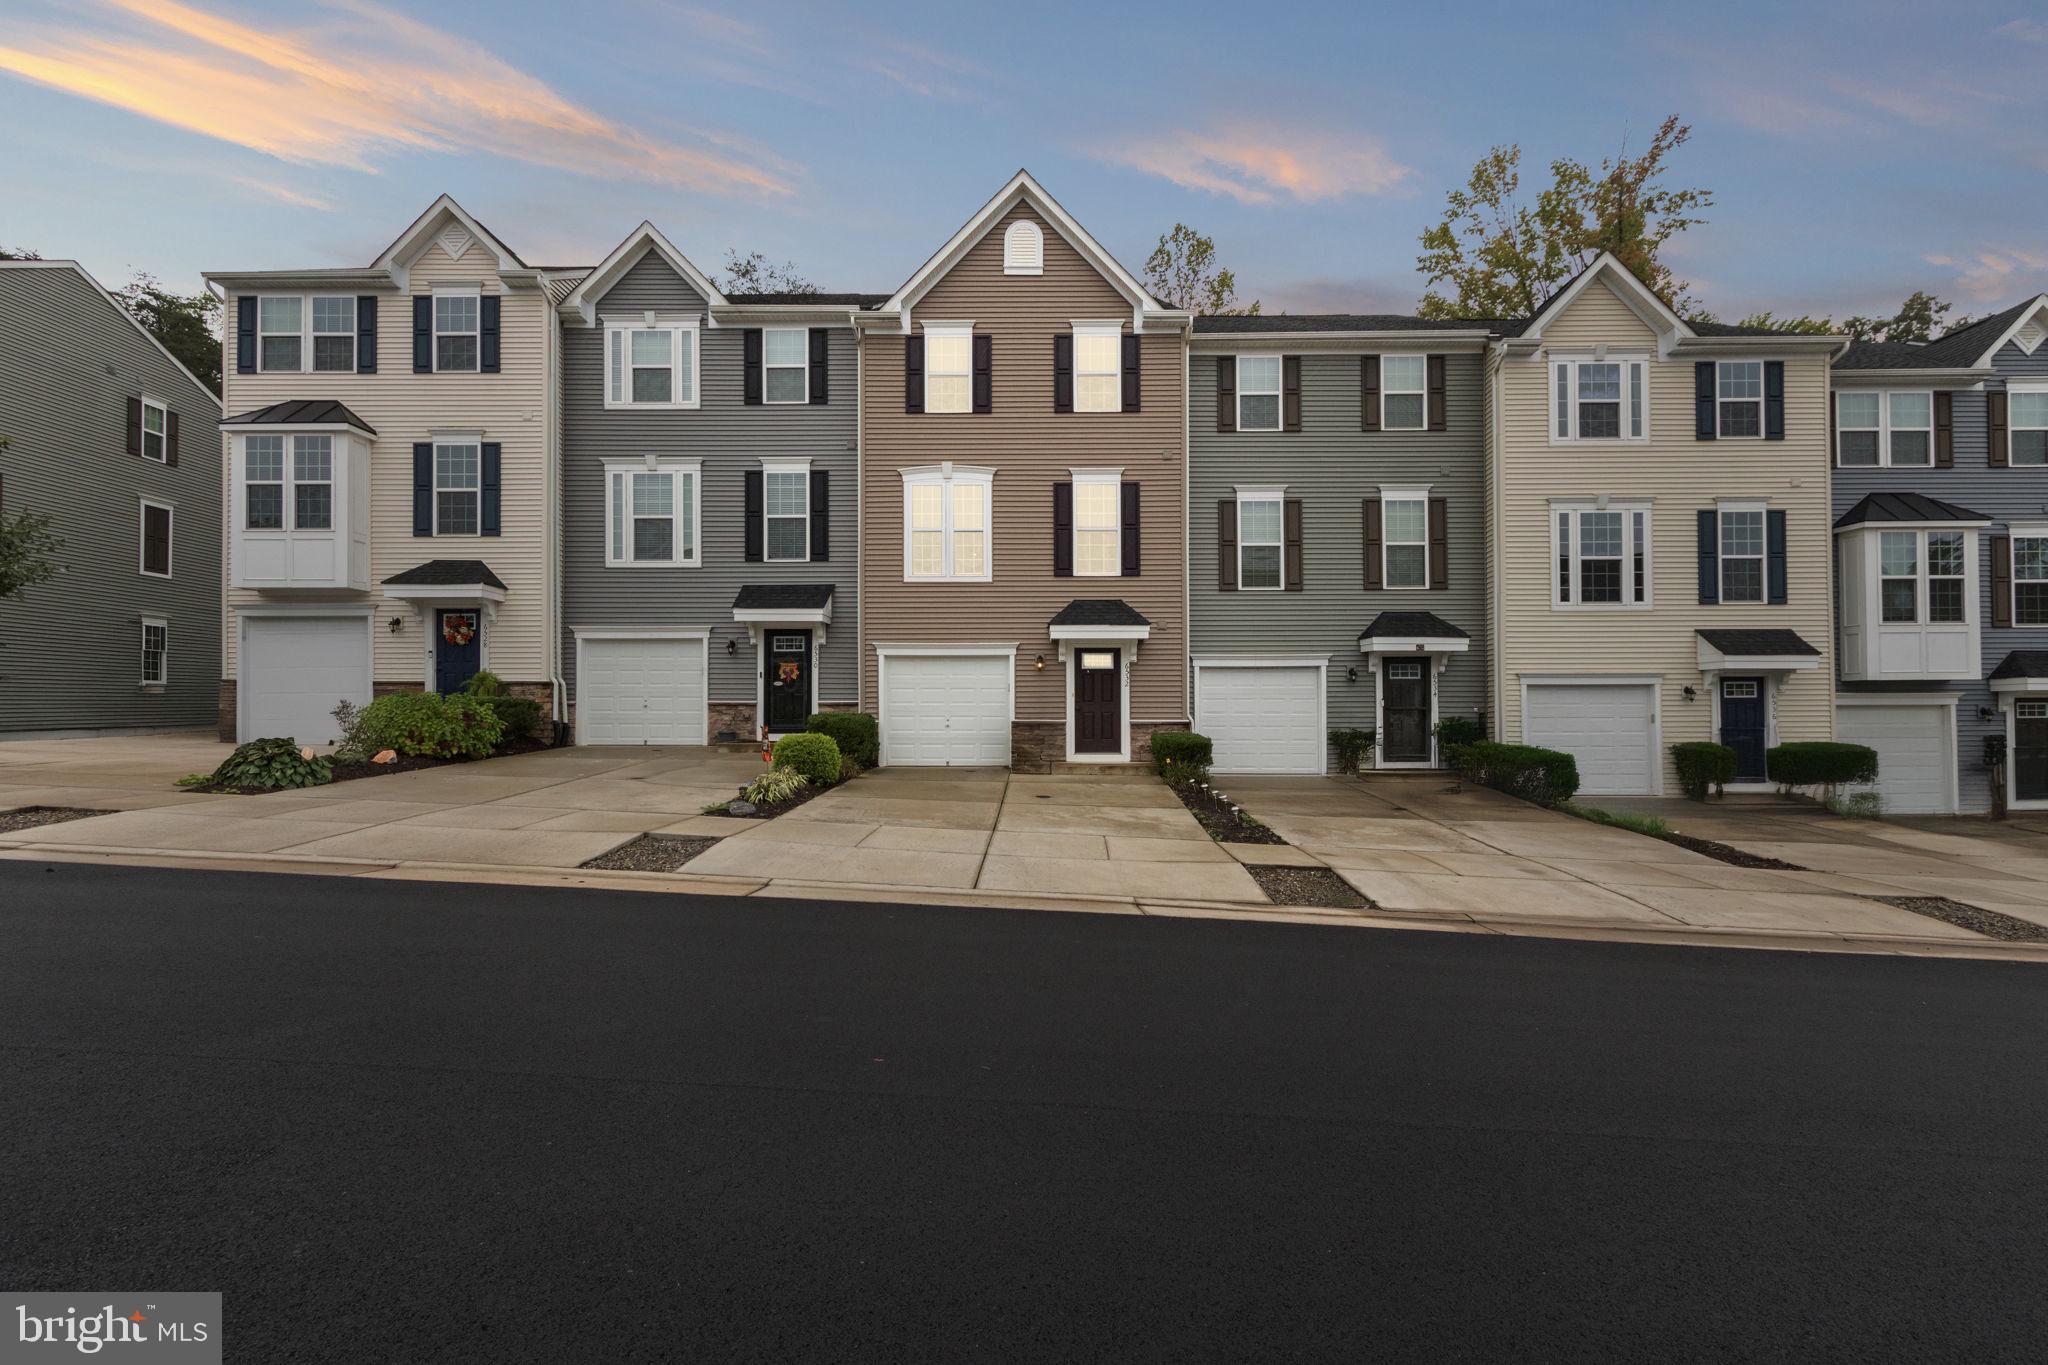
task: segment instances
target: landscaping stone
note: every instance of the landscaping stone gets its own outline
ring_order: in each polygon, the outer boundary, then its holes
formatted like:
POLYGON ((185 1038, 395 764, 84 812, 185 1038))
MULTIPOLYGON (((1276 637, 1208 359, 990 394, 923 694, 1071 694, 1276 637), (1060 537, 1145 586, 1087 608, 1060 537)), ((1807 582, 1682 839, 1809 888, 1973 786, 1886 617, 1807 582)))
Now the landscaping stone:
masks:
POLYGON ((107 811, 65 807, 43 806, 31 806, 0 813, 0 833, 8 833, 112 813, 107 811))
POLYGON ((1373 909, 1374 903, 1330 869, 1246 864, 1246 871, 1275 904, 1350 909, 1373 909))
POLYGON ((1868 896, 1867 898, 1932 918, 2002 941, 2048 942, 2048 927, 1998 912, 1967 904, 1942 896, 1868 896))
POLYGON ((646 834, 610 852, 584 862, 583 868, 619 871, 667 872, 676 870, 720 841, 707 837, 646 834))

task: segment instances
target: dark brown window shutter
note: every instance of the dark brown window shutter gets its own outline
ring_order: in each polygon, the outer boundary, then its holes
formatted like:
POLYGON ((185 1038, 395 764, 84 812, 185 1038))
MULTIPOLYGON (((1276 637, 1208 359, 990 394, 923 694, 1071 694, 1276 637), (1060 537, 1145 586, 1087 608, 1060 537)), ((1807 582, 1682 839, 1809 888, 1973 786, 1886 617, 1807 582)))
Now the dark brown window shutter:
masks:
POLYGON ((1986 398, 1988 453, 1990 466, 2003 468, 2009 466, 2009 450, 2007 430, 2008 400, 2006 390, 1987 390, 1986 398))
POLYGON ((1142 353, 1141 338, 1133 333, 1125 333, 1121 340, 1122 360, 1121 391, 1121 410, 1125 412, 1140 412, 1142 391, 1141 374, 1142 353))
POLYGON ((1120 484, 1120 530, 1121 576, 1134 577, 1141 575, 1141 518, 1140 483, 1127 480, 1120 484))
POLYGON ((126 449, 128 454, 140 457, 142 453, 142 402, 139 396, 129 396, 126 400, 126 449))
POLYGON ((1053 337, 1053 411, 1057 413, 1071 413, 1073 409, 1073 337, 1071 333, 1056 333, 1053 337))
POLYGON ((1381 431, 1381 366, 1380 357, 1376 355, 1364 355, 1360 357, 1361 381, 1361 431, 1376 432, 1381 431))
POLYGON ((972 341, 973 375, 972 382, 973 411, 978 414, 986 414, 992 412, 992 334, 981 333, 973 336, 972 341))
POLYGON ((1284 356, 1282 381, 1283 429, 1288 432, 1298 432, 1302 430, 1301 396, 1301 360, 1299 356, 1284 356))
MULTIPOLYGON (((763 401, 763 330, 756 328, 749 328, 742 331, 743 351, 743 405, 761 405, 763 401)), ((622 339, 623 344, 631 338, 622 339)))
POLYGON ((1937 391, 1933 397, 1934 441, 1934 467, 1946 469, 1954 467, 1953 415, 1953 394, 1948 391, 1937 391))
POLYGON ((1428 517, 1429 589, 1443 590, 1448 588, 1448 563, 1447 544, 1448 498, 1433 496, 1428 499, 1428 517))
POLYGON ((905 337, 905 412, 912 414, 919 414, 924 412, 924 338, 918 334, 905 337))
POLYGON ((1384 587, 1383 558, 1382 501, 1377 498, 1363 499, 1363 585, 1366 590, 1378 590, 1384 587))
POLYGON ((1287 591, 1304 591, 1302 500, 1297 498, 1284 499, 1285 582, 1284 586, 1287 591))
POLYGON ((1216 428, 1218 432, 1235 432, 1236 425, 1235 357, 1224 356, 1217 359, 1217 397, 1216 428))
POLYGON ((1053 484, 1052 530, 1054 539, 1053 550, 1053 572, 1056 577, 1073 577, 1073 484, 1069 481, 1058 481, 1053 484))
POLYGON ((1430 355, 1426 359, 1427 393, 1427 421, 1429 431, 1444 432, 1448 430, 1446 357, 1442 355, 1430 355))
POLYGON ((2012 623, 2011 544, 2009 536, 1989 536, 1991 559, 1992 624, 1996 627, 2010 627, 2012 623))
POLYGON ((808 332, 808 356, 809 368, 808 401, 809 405, 827 405, 829 401, 829 355, 830 333, 826 328, 811 328, 808 332))
POLYGON ((763 557, 765 503, 763 470, 744 470, 743 510, 745 519, 744 536, 744 558, 746 562, 761 562, 763 557))
POLYGON ((179 414, 174 410, 166 410, 166 438, 165 442, 166 462, 168 466, 175 467, 179 464, 180 452, 180 429, 179 414))
MULTIPOLYGON (((1238 587, 1237 568, 1237 512, 1235 500, 1226 498, 1218 501, 1218 586, 1221 591, 1236 591, 1238 587)), ((1233 363, 1226 359, 1225 364, 1233 363)))
POLYGON ((813 470, 809 476, 809 515, 810 559, 814 562, 830 562, 830 476, 827 470, 813 470))

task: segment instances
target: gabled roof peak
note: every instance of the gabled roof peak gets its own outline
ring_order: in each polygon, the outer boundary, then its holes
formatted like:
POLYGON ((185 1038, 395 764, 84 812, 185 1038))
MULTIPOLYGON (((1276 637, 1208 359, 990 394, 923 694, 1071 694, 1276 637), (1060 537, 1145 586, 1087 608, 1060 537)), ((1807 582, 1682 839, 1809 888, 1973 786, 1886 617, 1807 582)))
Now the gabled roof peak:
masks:
POLYGON ((403 272, 440 237, 451 221, 493 254, 499 274, 512 271, 525 272, 531 269, 509 246, 465 210, 448 193, 443 193, 376 258, 371 268, 403 272))
POLYGON ((596 304, 648 251, 655 251, 705 299, 707 306, 724 305, 729 301, 713 280, 672 244, 650 220, 643 220, 596 266, 587 274, 563 302, 563 306, 576 308, 587 324, 595 321, 596 304))

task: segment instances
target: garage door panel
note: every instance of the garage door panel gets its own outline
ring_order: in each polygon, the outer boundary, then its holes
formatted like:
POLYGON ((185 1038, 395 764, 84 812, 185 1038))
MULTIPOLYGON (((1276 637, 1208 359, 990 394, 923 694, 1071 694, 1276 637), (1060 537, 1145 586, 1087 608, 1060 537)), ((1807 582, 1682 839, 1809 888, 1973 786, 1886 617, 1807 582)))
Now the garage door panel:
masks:
POLYGON ((340 730, 331 713, 344 700, 363 707, 371 700, 368 627, 364 617, 251 617, 244 618, 238 689, 242 696, 240 738, 245 741, 261 738, 289 737, 304 746, 335 743, 340 730))
POLYGON ((1894 814, 1950 813, 1954 808, 1954 709, 1947 705, 1840 706, 1837 711, 1837 737, 1844 742, 1867 745, 1879 755, 1879 781, 1868 789, 1881 794, 1885 811, 1894 814))
POLYGON ((705 743, 704 641, 695 639, 587 639, 582 642, 577 705, 578 742, 590 745, 696 745, 705 743))
POLYGON ((1213 769, 1226 773, 1324 773, 1327 742, 1321 718, 1325 671, 1319 666, 1205 664, 1198 667, 1196 730, 1213 740, 1213 769))
POLYGON ((1012 656, 889 655, 883 660, 881 677, 883 742, 886 761, 892 766, 1008 766, 1010 761, 1012 656))
POLYGON ((1530 684, 1523 730, 1528 743, 1573 754, 1578 766, 1582 793, 1592 795, 1641 795, 1654 791, 1657 758, 1654 739, 1655 688, 1638 684, 1530 684))

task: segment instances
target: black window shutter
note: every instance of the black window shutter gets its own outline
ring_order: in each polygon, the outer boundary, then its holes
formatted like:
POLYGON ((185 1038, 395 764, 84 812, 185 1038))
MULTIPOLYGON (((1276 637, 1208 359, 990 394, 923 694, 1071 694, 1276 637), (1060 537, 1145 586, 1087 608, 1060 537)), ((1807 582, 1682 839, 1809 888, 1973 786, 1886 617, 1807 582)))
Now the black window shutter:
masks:
POLYGON ((986 414, 992 412, 992 335, 983 333, 974 335, 972 339, 973 372, 972 385, 973 411, 978 414, 986 414))
POLYGON ((1714 509, 1702 509, 1697 512, 1698 601, 1702 605, 1718 604, 1718 512, 1714 509))
POLYGON ((1362 355, 1360 359, 1361 379, 1361 431, 1376 432, 1381 431, 1381 376, 1380 357, 1376 355, 1362 355))
POLYGON ((1447 363, 1444 355, 1431 355, 1426 357, 1427 407, 1427 428, 1433 432, 1446 432, 1448 428, 1447 395, 1447 363))
POLYGON ((480 535, 497 537, 501 532, 502 444, 493 442, 481 443, 480 516, 480 535))
POLYGON ((1716 361, 1700 361, 1695 363, 1695 439, 1704 441, 1716 439, 1716 361))
POLYGON ((126 398, 125 417, 125 447, 128 454, 140 457, 142 453, 142 417, 143 405, 140 396, 130 396, 126 398))
POLYGON ((1139 483, 1127 480, 1120 484, 1120 523, 1121 575, 1125 577, 1141 576, 1141 504, 1139 483))
POLYGON ((1784 365, 1782 361, 1767 361, 1764 365, 1764 439, 1782 441, 1785 435, 1784 365))
POLYGON ((1771 509, 1766 512, 1767 528, 1767 598, 1769 605, 1784 605, 1788 600, 1788 577, 1786 513, 1783 509, 1771 509))
POLYGON ((1224 356, 1217 359, 1217 397, 1216 430, 1220 432, 1235 432, 1236 425, 1235 357, 1224 356))
POLYGON ((1382 503, 1379 498, 1368 498, 1363 500, 1362 531, 1364 571, 1363 585, 1366 590, 1378 590, 1384 588, 1384 579, 1382 503))
MULTIPOLYGON (((1218 586, 1221 591, 1236 591, 1238 587, 1237 566, 1237 518, 1235 500, 1225 498, 1218 501, 1218 586)), ((1223 364, 1233 364, 1228 359, 1223 364)))
POLYGON ((2002 536, 1987 536, 1990 547, 1992 614, 1992 624, 1996 627, 2010 627, 2012 623, 2011 550, 2010 537, 2002 536))
POLYGON ((178 412, 167 409, 166 416, 166 437, 165 442, 166 464, 171 467, 175 467, 179 464, 180 452, 180 425, 178 412))
POLYGON ((418 373, 431 373, 433 369, 433 301, 431 295, 415 295, 412 302, 413 310, 413 372, 418 373))
POLYGON ((1297 498, 1284 499, 1285 591, 1304 591, 1303 509, 1302 500, 1297 498))
POLYGON ((742 331, 743 355, 743 405, 761 405, 763 401, 763 335, 761 329, 749 328, 742 331))
POLYGON ((258 298, 253 295, 244 295, 237 298, 236 367, 238 373, 247 374, 256 372, 257 320, 258 298))
POLYGON ((433 535, 434 460, 432 442, 418 442, 413 444, 413 523, 412 534, 416 537, 428 537, 433 535))
POLYGON ((924 341, 922 335, 905 336, 905 412, 920 415, 924 410, 924 341))
POLYGON ((1448 499, 1439 495, 1428 498, 1429 576, 1429 589, 1444 590, 1448 588, 1448 499))
POLYGON ((759 469, 744 471, 744 492, 743 505, 745 520, 744 543, 744 561, 749 562, 761 562, 764 557, 764 473, 759 469))
POLYGON ((829 401, 829 331, 823 328, 811 328, 808 333, 808 348, 809 370, 808 403, 812 405, 826 405, 829 401))
POLYGON ((1949 391, 1937 391, 1933 396, 1934 452, 1933 457, 1934 467, 1948 469, 1954 467, 1953 394, 1949 391))
POLYGON ((483 373, 499 373, 501 366, 501 299, 498 295, 486 294, 480 297, 479 370, 483 373))
MULTIPOLYGON (((829 531, 830 515, 829 472, 815 469, 809 476, 809 515, 810 559, 815 562, 828 562, 830 557, 830 544, 829 531)), ((821 335, 823 329, 814 329, 813 336, 821 335)))
POLYGON ((1053 574, 1057 577, 1071 577, 1074 571, 1073 560, 1073 487, 1070 481, 1056 481, 1052 487, 1053 574))
POLYGON ((1053 412, 1070 414, 1073 410, 1073 363, 1074 343, 1072 333, 1054 333, 1053 338, 1053 412))
POLYGON ((1301 395, 1301 361, 1299 356, 1283 356, 1283 429, 1288 432, 1300 432, 1302 428, 1301 395))
POLYGON ((1986 391, 1988 466, 2004 468, 2009 466, 2009 450, 2007 429, 2008 415, 2008 395, 2004 389, 1986 391))
POLYGON ((378 332, 378 296, 364 294, 356 299, 357 335, 357 373, 374 374, 377 370, 378 332))
POLYGON ((1141 396, 1142 390, 1141 375, 1142 353, 1141 338, 1134 333, 1126 333, 1121 339, 1122 358, 1121 399, 1121 410, 1125 412, 1141 412, 1141 396))

